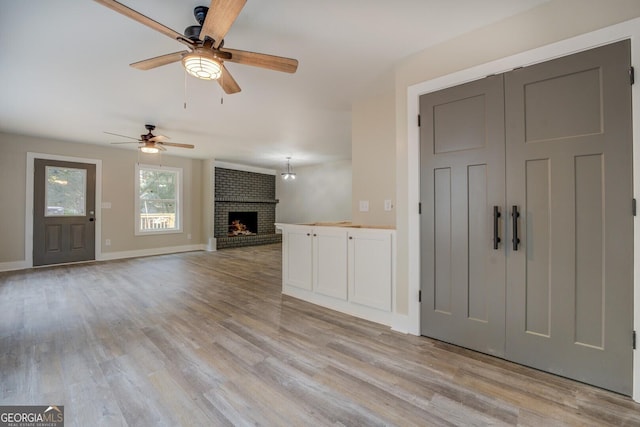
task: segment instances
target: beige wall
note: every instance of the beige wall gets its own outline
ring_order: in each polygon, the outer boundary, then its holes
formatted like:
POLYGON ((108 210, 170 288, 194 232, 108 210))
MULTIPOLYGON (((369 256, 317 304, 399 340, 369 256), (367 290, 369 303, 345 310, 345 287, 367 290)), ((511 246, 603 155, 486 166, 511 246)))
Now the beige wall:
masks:
POLYGON ((101 227, 102 235, 101 250, 103 255, 113 252, 129 251, 203 244, 205 233, 202 226, 203 207, 202 202, 203 161, 167 155, 140 157, 140 163, 159 164, 159 159, 163 165, 182 168, 183 172, 184 209, 183 214, 184 221, 182 233, 151 236, 134 236, 134 176, 135 164, 139 159, 136 151, 86 144, 74 143, 0 133, 0 199, 2 203, 3 219, 0 223, 0 263, 25 261, 25 212, 27 152, 31 152, 100 160, 102 161, 102 202, 111 202, 111 209, 102 209, 101 227), (105 239, 111 239, 111 247, 104 246, 105 239), (193 239, 188 239, 190 233, 193 239))
POLYGON ((304 223, 320 221, 339 221, 351 219, 352 184, 352 172, 351 161, 341 161, 305 167, 293 168, 297 178, 293 181, 283 181, 278 173, 276 177, 276 198, 280 200, 276 207, 276 221, 283 223, 304 223))
POLYGON ((352 189, 353 193, 352 210, 353 222, 365 225, 395 225, 395 206, 396 200, 395 175, 396 171, 395 158, 395 93, 391 90, 384 94, 379 94, 369 99, 355 103, 352 108, 352 158, 353 178, 352 189), (369 201, 369 212, 360 212, 359 207, 359 201, 369 201), (392 200, 392 211, 384 211, 384 200, 392 200))
POLYGON ((361 196, 382 199, 387 197, 385 187, 380 185, 381 180, 395 181, 395 215, 397 234, 396 310, 399 314, 408 314, 409 271, 408 252, 410 239, 416 239, 420 236, 408 236, 407 223, 410 209, 417 209, 417 206, 410 206, 407 188, 409 184, 409 160, 407 123, 407 90, 412 85, 568 38, 640 16, 640 0, 553 0, 516 16, 429 48, 408 58, 396 67, 394 100, 381 96, 353 105, 353 143, 354 207, 361 196), (379 120, 390 112, 395 115, 394 140, 388 140, 372 131, 389 126, 379 120), (393 165, 389 166, 382 161, 384 154, 395 151, 395 177, 393 165), (369 167, 370 158, 379 167, 369 167), (369 144, 371 134, 375 137, 375 144, 369 144))
POLYGON ((214 200, 215 186, 215 163, 214 159, 204 160, 202 166, 202 187, 201 191, 202 209, 202 222, 201 241, 207 245, 207 250, 215 250, 213 241, 214 237, 214 208, 215 204, 214 200))

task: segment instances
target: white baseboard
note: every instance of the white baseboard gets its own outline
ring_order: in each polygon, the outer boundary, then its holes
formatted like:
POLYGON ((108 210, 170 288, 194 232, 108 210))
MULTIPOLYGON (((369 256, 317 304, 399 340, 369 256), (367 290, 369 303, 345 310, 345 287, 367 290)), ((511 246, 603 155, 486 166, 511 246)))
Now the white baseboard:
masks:
POLYGON ((407 334, 409 333, 410 327, 409 316, 405 315, 394 313, 392 319, 391 330, 402 333, 407 334))
POLYGON ((27 262, 28 261, 23 260, 22 261, 18 261, 6 262, 0 263, 0 272, 8 271, 21 270, 25 269, 30 268, 30 267, 27 262))
POLYGON ((112 252, 103 252, 97 260, 99 261, 103 261, 119 259, 140 257, 185 252, 206 250, 206 245, 202 244, 197 244, 195 245, 187 245, 155 248, 136 250, 112 252))
POLYGON ((390 326, 392 321, 392 313, 369 307, 356 303, 323 295, 293 286, 284 285, 282 291, 283 295, 291 296, 314 304, 350 315, 356 317, 387 326, 390 326))

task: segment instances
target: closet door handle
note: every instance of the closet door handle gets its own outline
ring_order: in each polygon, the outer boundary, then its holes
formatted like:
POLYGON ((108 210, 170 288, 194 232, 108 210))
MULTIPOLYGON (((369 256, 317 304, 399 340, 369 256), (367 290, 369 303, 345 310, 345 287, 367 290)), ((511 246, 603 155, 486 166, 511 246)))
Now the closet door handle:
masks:
POLYGON ((513 205, 512 208, 512 214, 511 212, 512 219, 513 237, 512 241, 513 245, 513 250, 516 251, 518 250, 518 246, 520 242, 520 240, 518 236, 518 219, 520 216, 517 205, 513 205))
POLYGON ((498 206, 493 206, 493 249, 496 250, 499 248, 499 244, 501 240, 499 236, 499 219, 501 216, 501 214, 498 206))

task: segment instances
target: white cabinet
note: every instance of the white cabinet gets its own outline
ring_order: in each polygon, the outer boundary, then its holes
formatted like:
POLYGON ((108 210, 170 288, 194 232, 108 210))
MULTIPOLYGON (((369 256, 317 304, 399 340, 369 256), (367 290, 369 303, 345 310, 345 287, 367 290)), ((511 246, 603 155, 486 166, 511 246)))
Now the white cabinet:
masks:
POLYGON ((286 244, 287 250, 283 250, 283 285, 290 286, 311 291, 312 287, 312 229, 305 226, 292 226, 294 225, 283 228, 283 240, 286 244))
POLYGON ((313 260, 312 264, 313 278, 313 291, 317 293, 331 297, 347 300, 347 234, 345 230, 326 227, 320 227, 313 230, 312 234, 313 248, 313 260))
POLYGON ((345 300, 347 299, 347 233, 345 229, 326 227, 312 228, 308 226, 290 225, 283 229, 283 238, 286 248, 283 252, 283 285, 315 292, 319 294, 345 300))
POLYGON ((365 229, 355 229, 348 232, 348 268, 349 272, 348 289, 350 301, 380 310, 391 311, 392 297, 392 290, 391 286, 392 280, 392 250, 391 233, 365 229))
POLYGON ((286 224, 275 224, 283 232, 283 293, 310 302, 349 314, 384 324, 390 325, 393 308, 394 276, 394 261, 393 230, 338 226, 317 226, 286 224))

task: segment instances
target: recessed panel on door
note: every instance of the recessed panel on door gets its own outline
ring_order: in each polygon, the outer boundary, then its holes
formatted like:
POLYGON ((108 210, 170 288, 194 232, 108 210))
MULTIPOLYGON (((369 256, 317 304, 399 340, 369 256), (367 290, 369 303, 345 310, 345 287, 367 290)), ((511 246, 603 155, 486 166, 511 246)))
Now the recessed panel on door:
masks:
POLYGON ((451 168, 439 168, 434 171, 434 231, 434 255, 433 270, 434 282, 433 309, 441 313, 452 314, 453 285, 452 269, 453 265, 452 252, 453 241, 452 219, 451 168))
POLYGON ((550 274, 551 260, 551 238, 550 219, 551 197, 551 183, 549 178, 550 166, 549 159, 526 160, 525 167, 525 195, 524 214, 522 213, 526 226, 520 228, 520 239, 524 242, 521 251, 526 255, 526 268, 524 285, 526 294, 524 310, 526 318, 525 330, 529 333, 548 337, 550 333, 550 321, 549 317, 551 304, 551 278, 550 274))

